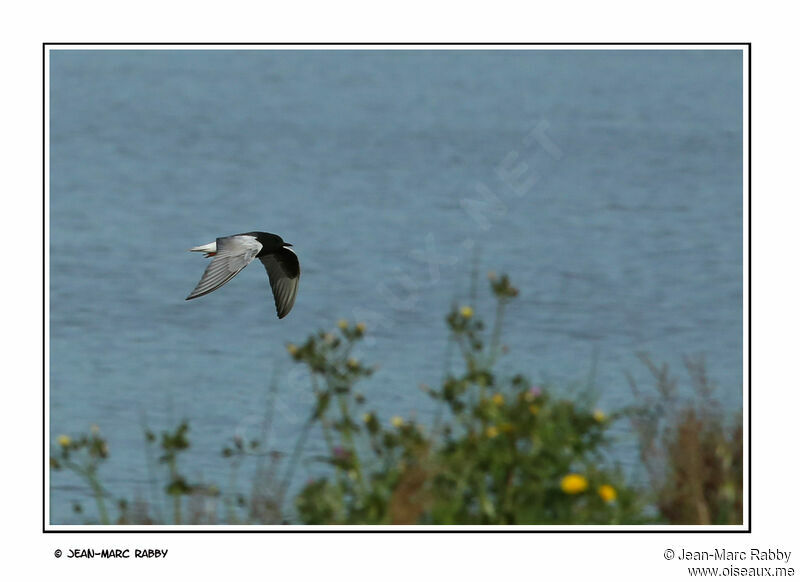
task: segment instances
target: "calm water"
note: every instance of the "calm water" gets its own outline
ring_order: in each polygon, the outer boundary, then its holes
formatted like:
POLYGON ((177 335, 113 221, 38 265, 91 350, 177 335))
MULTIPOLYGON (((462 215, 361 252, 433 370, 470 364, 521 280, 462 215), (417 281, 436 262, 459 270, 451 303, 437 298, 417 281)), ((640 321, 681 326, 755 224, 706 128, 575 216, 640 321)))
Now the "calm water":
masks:
MULTIPOLYGON (((509 273, 522 293, 508 311, 509 369, 564 386, 582 386, 593 369, 600 405, 610 409, 632 401, 624 372, 648 378, 634 354, 642 349, 679 370, 683 354, 704 353, 720 398, 732 411, 742 405, 742 56, 740 51, 330 51, 186 51, 57 51, 51 54, 50 199, 50 435, 84 432, 95 422, 110 441, 111 457, 101 475, 110 491, 130 498, 147 495, 141 416, 157 431, 191 420, 190 477, 226 485, 230 469, 218 452, 235 433, 255 436, 270 378, 280 378, 274 446, 287 450, 312 402, 307 385, 291 364, 283 346, 341 318, 367 321, 371 338, 358 355, 382 367, 363 390, 380 413, 427 418, 432 405, 416 386, 441 379, 446 339, 443 317, 454 298, 468 296, 473 259, 480 261, 479 309, 490 315, 484 276, 489 269, 509 273), (304 268, 297 303, 287 319, 277 320, 263 267, 254 264, 217 292, 189 303, 183 300, 202 274, 206 261, 186 248, 249 229, 275 232, 294 244, 304 268)), ((78 482, 61 472, 53 475, 51 523, 74 522, 70 502, 84 498, 78 482)))

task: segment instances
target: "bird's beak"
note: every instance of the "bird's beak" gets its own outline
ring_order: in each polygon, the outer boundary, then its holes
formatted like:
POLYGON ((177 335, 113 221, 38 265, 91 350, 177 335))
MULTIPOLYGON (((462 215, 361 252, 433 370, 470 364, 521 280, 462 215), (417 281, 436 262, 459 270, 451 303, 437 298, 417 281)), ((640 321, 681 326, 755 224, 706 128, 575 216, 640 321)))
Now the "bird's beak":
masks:
POLYGON ((291 247, 294 246, 290 243, 287 243, 285 242, 284 241, 283 246, 287 247, 291 247))

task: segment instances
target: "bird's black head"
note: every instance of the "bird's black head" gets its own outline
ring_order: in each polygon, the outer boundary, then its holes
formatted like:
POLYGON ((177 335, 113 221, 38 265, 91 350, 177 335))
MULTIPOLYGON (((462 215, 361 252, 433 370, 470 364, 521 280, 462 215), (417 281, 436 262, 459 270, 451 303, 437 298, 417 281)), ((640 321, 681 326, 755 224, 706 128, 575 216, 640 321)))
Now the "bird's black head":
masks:
POLYGON ((291 244, 284 242, 280 236, 271 233, 261 232, 253 232, 252 234, 263 246, 263 252, 274 252, 286 246, 292 246, 291 244))

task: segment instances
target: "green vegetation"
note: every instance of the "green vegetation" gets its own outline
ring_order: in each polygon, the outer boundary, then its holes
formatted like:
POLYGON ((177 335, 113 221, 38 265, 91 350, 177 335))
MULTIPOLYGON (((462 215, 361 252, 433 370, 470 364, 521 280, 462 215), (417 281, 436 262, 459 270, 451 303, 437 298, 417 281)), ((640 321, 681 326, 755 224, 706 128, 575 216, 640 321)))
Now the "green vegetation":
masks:
MULTIPOLYGON (((266 436, 249 442, 237 437, 221 451, 231 464, 231 478, 225 493, 213 485, 189 483, 180 468, 180 454, 190 447, 188 422, 158 437, 145 428, 149 469, 155 480, 151 448, 159 446, 164 492, 172 513, 166 520, 158 503, 119 501, 117 523, 380 524, 487 524, 742 524, 742 423, 726 428, 700 360, 686 360, 700 404, 681 403, 670 372, 641 356, 656 378, 655 396, 648 396, 631 380, 641 406, 608 415, 590 405, 588 399, 561 398, 549 387, 534 384, 522 374, 506 374, 509 365, 497 365, 504 351, 500 342, 505 309, 518 293, 507 277, 489 276, 496 312, 489 330, 471 305, 454 305, 446 317, 454 350, 461 356, 437 388, 423 387, 437 411, 430 426, 398 416, 383 420, 357 388, 375 369, 352 356, 366 331, 365 326, 341 320, 334 331, 321 330, 299 345, 286 346, 295 363, 307 369, 315 401, 289 455, 268 449, 266 436), (622 420, 631 422, 639 439, 641 459, 650 480, 646 486, 634 486, 609 457, 609 427, 622 420), (320 429, 327 452, 314 460, 317 477, 292 490, 298 464, 303 462, 309 433, 320 429), (237 476, 243 463, 255 461, 255 478, 249 495, 237 492, 237 476)), ((99 485, 99 468, 108 455, 108 445, 96 429, 90 435, 73 439, 63 434, 52 447, 51 468, 72 470, 88 484, 96 503, 101 524, 110 522, 104 501, 111 496, 99 485)))

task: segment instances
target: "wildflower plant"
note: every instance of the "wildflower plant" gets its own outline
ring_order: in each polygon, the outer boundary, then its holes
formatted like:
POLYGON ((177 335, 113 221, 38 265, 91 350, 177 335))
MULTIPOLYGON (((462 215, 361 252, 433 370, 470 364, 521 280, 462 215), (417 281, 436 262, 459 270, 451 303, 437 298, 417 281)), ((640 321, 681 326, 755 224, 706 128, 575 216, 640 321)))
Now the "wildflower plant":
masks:
POLYGON ((457 372, 449 371, 439 388, 424 387, 424 391, 443 408, 431 429, 396 415, 383 424, 374 410, 355 418, 353 410, 364 403, 354 395, 353 384, 371 373, 372 368, 351 365, 350 352, 365 330, 339 324, 342 336, 326 342, 324 331, 309 339, 303 346, 289 350, 295 360, 306 365, 313 375, 318 415, 330 452, 324 461, 334 472, 306 484, 295 501, 300 519, 305 523, 368 524, 610 524, 642 521, 632 488, 626 485, 620 472, 606 467, 602 457, 608 426, 618 418, 552 395, 520 374, 505 376, 498 364, 504 310, 518 293, 506 275, 490 279, 496 306, 495 320, 489 333, 473 305, 454 305, 446 319, 453 343, 461 354, 462 364, 457 372))
MULTIPOLYGON (((172 499, 173 523, 180 524, 183 520, 183 498, 187 497, 197 499, 204 496, 215 497, 220 494, 217 486, 198 483, 190 483, 179 468, 179 456, 191 446, 188 438, 189 424, 184 419, 173 432, 167 431, 162 431, 159 443, 162 453, 157 461, 167 467, 168 479, 164 492, 172 499)), ((145 430, 145 436, 148 446, 156 441, 156 435, 149 430, 145 430)))
MULTIPOLYGON (((105 500, 108 495, 100 482, 98 472, 100 467, 108 457, 109 451, 107 442, 96 425, 92 425, 89 434, 83 434, 74 438, 63 434, 58 437, 56 444, 51 444, 50 468, 57 471, 69 470, 82 479, 90 488, 97 507, 99 519, 102 524, 109 524, 109 517, 105 500)), ((73 508, 77 513, 82 510, 80 505, 76 504, 73 508)))

